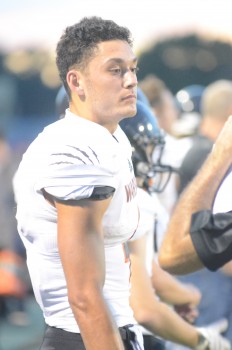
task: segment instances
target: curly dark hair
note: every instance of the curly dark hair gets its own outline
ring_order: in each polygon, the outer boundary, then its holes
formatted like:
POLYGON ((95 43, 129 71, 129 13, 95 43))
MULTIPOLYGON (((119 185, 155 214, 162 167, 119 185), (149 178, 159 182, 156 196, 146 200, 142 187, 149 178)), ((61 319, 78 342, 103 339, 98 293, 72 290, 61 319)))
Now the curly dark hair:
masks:
POLYGON ((66 28, 57 45, 56 52, 56 62, 59 72, 60 77, 68 94, 70 93, 66 80, 67 73, 70 68, 75 65, 80 69, 84 70, 89 61, 93 56, 97 47, 97 44, 104 41, 115 40, 122 40, 127 42, 131 47, 133 41, 131 37, 131 32, 125 27, 120 26, 111 20, 105 20, 99 17, 94 16, 90 17, 85 17, 78 23, 66 28))

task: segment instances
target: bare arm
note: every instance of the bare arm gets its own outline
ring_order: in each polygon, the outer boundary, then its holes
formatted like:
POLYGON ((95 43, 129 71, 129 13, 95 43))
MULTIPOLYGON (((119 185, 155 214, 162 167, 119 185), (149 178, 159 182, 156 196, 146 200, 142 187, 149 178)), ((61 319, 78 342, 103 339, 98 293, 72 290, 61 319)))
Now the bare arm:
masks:
POLYGON ((173 276, 169 273, 160 268, 154 258, 153 265, 152 284, 157 294, 162 301, 173 306, 174 310, 185 320, 190 323, 193 323, 199 315, 197 307, 201 299, 201 294, 199 290, 193 285, 180 282, 177 278, 173 276))
POLYGON ((145 242, 146 237, 145 236, 137 240, 129 243, 132 273, 131 278, 131 297, 130 301, 137 321, 154 334, 166 339, 192 348, 196 347, 199 338, 199 334, 195 327, 186 322, 174 311, 170 307, 164 303, 159 301, 152 286, 150 276, 148 275, 144 261, 144 256, 145 242))
POLYGON ((161 298, 161 300, 169 304, 176 305, 190 304, 194 306, 198 305, 201 299, 201 294, 199 290, 195 286, 183 283, 173 276, 159 267, 154 259, 153 264, 152 283, 157 295, 161 298))
POLYGON ((200 259, 190 236, 190 227, 192 214, 202 210, 211 210, 216 192, 227 171, 230 167, 232 162, 232 117, 229 117, 214 146, 212 151, 206 160, 203 166, 191 183, 183 193, 178 202, 171 219, 159 253, 159 260, 161 267, 175 274, 183 274, 195 271, 203 267, 203 263, 200 259))
POLYGON ((80 328, 83 339, 86 349, 93 350, 120 350, 124 349, 118 330, 111 316, 103 297, 103 288, 105 273, 104 250, 101 224, 103 215, 111 199, 99 201, 81 200, 74 204, 65 204, 56 202, 56 206, 58 214, 58 242, 59 250, 67 283, 69 301, 76 320, 80 328))

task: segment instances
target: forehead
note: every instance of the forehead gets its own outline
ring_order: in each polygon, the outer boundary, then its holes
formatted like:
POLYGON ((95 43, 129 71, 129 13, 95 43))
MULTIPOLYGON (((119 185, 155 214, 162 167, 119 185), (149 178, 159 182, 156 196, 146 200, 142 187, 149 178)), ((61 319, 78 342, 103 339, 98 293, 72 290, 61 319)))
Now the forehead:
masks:
POLYGON ((102 42, 97 45, 97 49, 96 54, 93 60, 100 61, 104 64, 113 61, 125 63, 132 63, 137 61, 137 58, 133 51, 132 47, 125 41, 119 40, 111 40, 113 41, 108 41, 102 42))

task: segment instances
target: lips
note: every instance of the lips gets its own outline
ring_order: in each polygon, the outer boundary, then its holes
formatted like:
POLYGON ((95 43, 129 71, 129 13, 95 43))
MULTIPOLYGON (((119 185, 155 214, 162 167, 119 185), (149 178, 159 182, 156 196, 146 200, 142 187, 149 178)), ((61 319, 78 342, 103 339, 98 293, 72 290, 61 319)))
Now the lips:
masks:
POLYGON ((122 99, 125 100, 136 100, 136 96, 134 95, 129 95, 124 98, 122 99))

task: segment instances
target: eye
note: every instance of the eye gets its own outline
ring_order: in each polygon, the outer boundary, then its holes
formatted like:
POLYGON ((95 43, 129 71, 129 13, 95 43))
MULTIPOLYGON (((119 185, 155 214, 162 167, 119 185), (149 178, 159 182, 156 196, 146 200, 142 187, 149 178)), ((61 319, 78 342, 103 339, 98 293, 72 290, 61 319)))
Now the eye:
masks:
POLYGON ((139 72, 139 67, 137 66, 132 68, 131 67, 131 71, 135 74, 137 74, 138 70, 139 72))
POLYGON ((110 69, 111 72, 116 75, 120 75, 122 71, 119 67, 115 68, 110 69))

